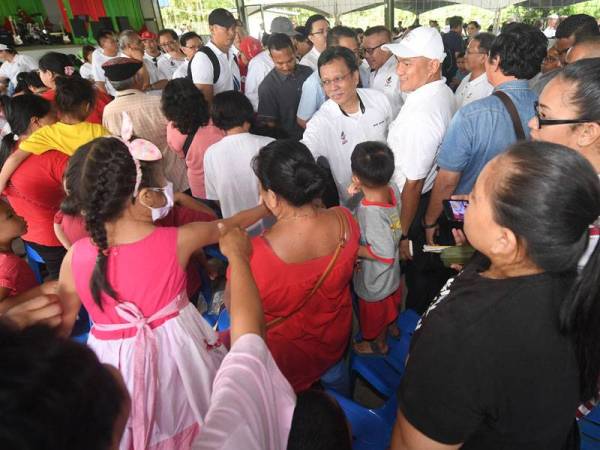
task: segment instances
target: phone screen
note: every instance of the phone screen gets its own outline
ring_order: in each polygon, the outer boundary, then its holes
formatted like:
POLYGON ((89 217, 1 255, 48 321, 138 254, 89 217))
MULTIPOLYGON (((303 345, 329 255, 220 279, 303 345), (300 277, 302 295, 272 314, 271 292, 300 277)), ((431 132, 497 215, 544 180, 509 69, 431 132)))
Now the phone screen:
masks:
POLYGON ((448 200, 448 204, 449 204, 452 215, 452 220, 460 222, 464 221, 464 216, 466 209, 468 205, 468 201, 464 200, 448 200))

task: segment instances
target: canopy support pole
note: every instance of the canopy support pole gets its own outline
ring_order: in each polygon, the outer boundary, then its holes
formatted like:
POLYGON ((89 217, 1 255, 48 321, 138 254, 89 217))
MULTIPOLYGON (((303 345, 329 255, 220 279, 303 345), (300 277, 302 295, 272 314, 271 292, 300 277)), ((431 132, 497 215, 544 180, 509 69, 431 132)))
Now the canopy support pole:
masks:
MULTIPOLYGON (((248 24, 247 23, 246 9, 245 4, 245 0, 236 0, 236 6, 238 13, 238 17, 239 19, 244 25, 247 29, 248 24)), ((261 6, 261 10, 262 12, 262 8, 261 6)))
POLYGON ((394 9, 395 7, 394 0, 385 0, 385 20, 386 26, 389 30, 393 30, 395 18, 394 17, 394 9))

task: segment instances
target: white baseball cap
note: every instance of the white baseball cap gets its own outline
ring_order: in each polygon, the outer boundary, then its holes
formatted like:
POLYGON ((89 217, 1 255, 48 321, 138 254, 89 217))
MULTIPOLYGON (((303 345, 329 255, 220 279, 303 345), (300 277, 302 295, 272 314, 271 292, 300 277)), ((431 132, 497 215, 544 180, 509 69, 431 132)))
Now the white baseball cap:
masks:
POLYGON ((559 18, 558 14, 551 14, 546 18, 551 19, 559 19, 559 18))
POLYGON ((446 56, 441 36, 439 32, 434 28, 428 27, 419 27, 410 31, 400 42, 396 43, 386 44, 381 48, 388 50, 397 56, 403 58, 422 57, 443 62, 446 56))

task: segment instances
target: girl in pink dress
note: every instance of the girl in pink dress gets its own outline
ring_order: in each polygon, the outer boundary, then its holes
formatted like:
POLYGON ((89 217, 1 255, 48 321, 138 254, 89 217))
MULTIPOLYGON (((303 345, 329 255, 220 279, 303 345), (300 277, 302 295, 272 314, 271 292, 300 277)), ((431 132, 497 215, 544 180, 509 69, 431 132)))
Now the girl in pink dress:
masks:
MULTIPOLYGON (((196 222, 178 228, 154 226, 153 221, 164 216, 172 205, 171 185, 162 174, 160 151, 150 142, 138 139, 130 143, 114 138, 99 138, 92 142, 82 173, 80 199, 90 237, 76 242, 68 252, 61 269, 59 290, 64 312, 62 330, 66 336, 72 327, 81 303, 86 307, 94 324, 91 331, 88 343, 102 362, 114 365, 121 371, 132 398, 131 415, 120 446, 120 450, 143 449, 166 450, 189 449, 194 438, 202 426, 208 407, 214 376, 226 351, 215 333, 187 298, 185 268, 191 255, 203 246, 219 241, 217 222, 196 222)), ((263 206, 241 213, 225 221, 228 225, 247 227, 267 214, 263 206)))

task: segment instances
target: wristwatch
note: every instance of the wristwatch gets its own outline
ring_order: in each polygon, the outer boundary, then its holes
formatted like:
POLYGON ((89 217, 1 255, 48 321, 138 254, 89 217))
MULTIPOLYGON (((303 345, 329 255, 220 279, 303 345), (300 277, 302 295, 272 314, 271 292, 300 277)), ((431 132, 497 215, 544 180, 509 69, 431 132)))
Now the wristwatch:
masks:
POLYGON ((401 241, 409 239, 408 235, 402 234, 400 240, 401 241))
POLYGON ((424 229, 428 229, 435 228, 438 224, 436 220, 433 224, 426 224, 425 222, 425 218, 423 217, 421 224, 424 229))

